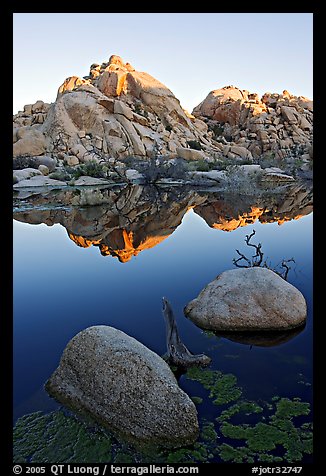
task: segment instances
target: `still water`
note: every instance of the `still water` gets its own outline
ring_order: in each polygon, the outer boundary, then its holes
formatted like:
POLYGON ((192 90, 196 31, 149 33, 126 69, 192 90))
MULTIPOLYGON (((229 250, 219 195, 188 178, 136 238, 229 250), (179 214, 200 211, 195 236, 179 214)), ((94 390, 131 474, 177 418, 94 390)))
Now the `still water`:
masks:
MULTIPOLYGON (((43 385, 58 365, 62 353, 69 340, 81 330, 94 325, 108 325, 124 331, 161 356, 166 352, 165 325, 162 313, 162 295, 168 298, 174 310, 181 339, 193 353, 204 353, 212 358, 211 369, 234 374, 247 400, 269 400, 275 395, 288 398, 298 397, 307 402, 312 403, 312 193, 302 186, 286 187, 277 194, 243 196, 223 193, 164 190, 148 190, 143 187, 119 190, 64 192, 16 196, 14 205, 14 420, 26 414, 38 411, 48 412, 60 406, 43 390, 43 385), (253 256, 244 240, 254 229, 256 233, 252 243, 261 242, 265 260, 274 268, 284 259, 294 258, 287 280, 299 289, 306 299, 308 310, 307 324, 304 329, 291 335, 263 342, 256 336, 235 341, 225 336, 215 336, 200 329, 184 316, 182 308, 222 271, 235 268, 232 261, 238 249, 248 256, 253 256)), ((218 414, 217 409, 207 400, 207 392, 199 384, 182 375, 178 383, 188 394, 203 397, 203 404, 198 406, 199 416, 211 422, 218 414)))

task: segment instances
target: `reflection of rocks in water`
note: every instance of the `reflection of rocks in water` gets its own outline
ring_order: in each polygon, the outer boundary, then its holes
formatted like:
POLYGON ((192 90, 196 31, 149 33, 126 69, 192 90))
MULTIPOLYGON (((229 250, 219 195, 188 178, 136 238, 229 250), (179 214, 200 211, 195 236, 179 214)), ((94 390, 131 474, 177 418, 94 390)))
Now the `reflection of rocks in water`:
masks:
MULTIPOLYGON (((102 192, 106 204, 82 208, 73 206, 69 211, 62 209, 35 209, 14 213, 14 219, 30 223, 45 223, 49 225, 60 223, 67 229, 68 235, 77 245, 86 248, 92 245, 98 246, 103 256, 111 255, 117 257, 122 262, 126 262, 143 250, 152 248, 168 237, 180 224, 183 217, 189 208, 205 201, 206 197, 192 191, 160 190, 153 187, 134 186, 121 189, 97 191, 98 194, 102 192)), ((35 201, 38 206, 46 204, 43 197, 35 201)), ((85 195, 79 195, 80 202, 84 203, 85 195)), ((64 201, 61 193, 60 201, 64 201)))
POLYGON ((136 256, 143 250, 152 248, 169 236, 169 234, 165 236, 147 237, 138 244, 134 244, 134 237, 132 231, 128 233, 125 229, 121 230, 114 230, 107 241, 109 244, 101 242, 103 240, 88 240, 81 236, 75 235, 72 233, 68 232, 69 237, 79 246, 86 248, 92 245, 98 246, 102 255, 105 256, 111 255, 118 258, 121 263, 128 262, 132 256, 136 256))
POLYGON ((274 193, 267 192, 263 194, 252 195, 237 195, 233 193, 224 193, 216 200, 215 196, 211 194, 208 200, 202 205, 196 207, 194 211, 205 220, 210 227, 226 231, 231 231, 239 227, 246 226, 254 223, 258 220, 262 223, 278 222, 279 225, 287 221, 294 219, 298 219, 312 212, 313 210, 313 196, 312 187, 306 187, 300 184, 296 184, 285 188, 283 193, 274 193))
POLYGON ((216 336, 225 338, 234 342, 241 343, 246 345, 264 347, 271 347, 280 345, 285 343, 289 341, 301 333, 305 329, 305 325, 287 331, 269 332, 254 333, 248 332, 215 332, 216 336))
POLYGON ((133 186, 59 190, 25 196, 21 200, 16 195, 14 218, 20 221, 35 224, 45 223, 50 226, 58 222, 67 229, 69 238, 82 248, 97 246, 103 256, 111 255, 118 258, 120 262, 126 262, 143 250, 153 248, 167 238, 180 225, 184 215, 191 208, 206 221, 209 226, 225 231, 229 231, 253 223, 258 219, 261 223, 276 222, 280 223, 306 215, 312 211, 312 189, 299 184, 284 187, 276 193, 260 192, 253 196, 237 195, 233 193, 192 190, 186 187, 180 188, 133 186))

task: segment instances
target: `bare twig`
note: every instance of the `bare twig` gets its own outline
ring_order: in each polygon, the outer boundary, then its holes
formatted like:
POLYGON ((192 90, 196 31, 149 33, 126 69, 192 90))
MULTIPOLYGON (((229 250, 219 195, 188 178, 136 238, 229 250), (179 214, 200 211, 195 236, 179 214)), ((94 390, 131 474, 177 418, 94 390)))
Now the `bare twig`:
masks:
POLYGON ((247 245, 255 248, 256 253, 253 255, 251 260, 238 250, 236 248, 236 251, 241 258, 233 259, 233 264, 239 268, 262 267, 273 270, 277 274, 285 280, 287 280, 288 274, 291 268, 288 263, 296 261, 292 258, 287 260, 283 259, 276 267, 272 268, 271 263, 268 264, 266 259, 263 263, 264 252, 263 254, 262 249, 262 244, 260 243, 256 245, 250 242, 251 238, 256 234, 254 229, 250 235, 246 235, 245 241, 247 245), (278 266, 280 266, 284 269, 281 271, 277 270, 278 266), (247 264, 243 264, 244 261, 247 264))
POLYGON ((256 234, 255 230, 253 230, 253 231, 250 235, 246 235, 246 239, 245 240, 247 245, 255 248, 256 252, 255 256, 254 254, 253 257, 254 259, 257 258, 259 259, 257 260, 253 260, 252 263, 252 265, 253 267, 260 266, 262 262, 263 258, 263 254, 261 250, 261 243, 260 243, 257 245, 250 243, 251 238, 256 234))
POLYGON ((286 260, 282 260, 281 267, 285 268, 285 271, 283 276, 282 276, 286 281, 287 279, 288 273, 291 268, 291 267, 286 264, 290 262, 295 262, 294 258, 293 258, 286 260))
POLYGON ((233 259, 233 263, 238 267, 240 267, 244 268, 251 267, 251 263, 248 258, 237 250, 236 251, 240 256, 241 257, 236 260, 237 259, 233 259), (248 264, 250 266, 244 265, 240 265, 238 264, 241 260, 245 260, 248 264))

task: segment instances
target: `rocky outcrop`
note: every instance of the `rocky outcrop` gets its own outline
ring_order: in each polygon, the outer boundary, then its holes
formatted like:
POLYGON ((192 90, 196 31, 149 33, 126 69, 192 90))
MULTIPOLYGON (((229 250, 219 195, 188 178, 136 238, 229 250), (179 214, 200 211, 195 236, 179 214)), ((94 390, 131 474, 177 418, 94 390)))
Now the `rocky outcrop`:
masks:
POLYGON ((108 326, 95 326, 86 329, 75 336, 67 345, 61 358, 59 367, 55 370, 46 385, 48 392, 61 402, 77 410, 85 411, 116 434, 137 445, 176 447, 192 443, 196 440, 199 432, 196 407, 186 393, 181 390, 171 370, 163 359, 133 338, 118 330, 108 326))
MULTIPOLYGON (((35 171, 40 173, 36 174, 25 179, 18 180, 13 186, 14 189, 24 188, 45 187, 59 187, 61 188, 66 186, 66 182, 58 180, 52 179, 42 174, 42 172, 38 170, 35 171)), ((14 178, 17 177, 17 172, 23 172, 27 169, 20 171, 16 171, 16 176, 14 173, 14 178)))
POLYGON ((274 331, 290 329, 300 326, 305 322, 307 311, 306 302, 301 292, 270 269, 257 267, 236 269, 223 272, 203 289, 198 296, 185 307, 185 315, 201 328, 217 331, 274 331))
POLYGON ((92 64, 88 75, 83 78, 74 76, 67 78, 59 88, 56 101, 50 105, 39 102, 33 105, 25 106, 24 110, 14 116, 14 156, 23 155, 38 155, 47 152, 58 158, 64 154, 65 161, 69 162, 71 156, 77 156, 81 161, 88 151, 88 159, 103 160, 110 157, 121 158, 128 156, 149 157, 153 155, 166 155, 175 157, 177 148, 188 148, 188 141, 196 141, 203 150, 202 155, 219 155, 219 148, 205 138, 205 124, 199 128, 201 121, 186 113, 180 105, 179 101, 167 87, 147 73, 137 71, 128 63, 124 63, 120 56, 112 55, 108 62, 98 65, 92 64), (39 135, 37 147, 32 148, 28 141, 35 134, 39 135))
POLYGON ((297 97, 284 90, 282 94, 265 93, 261 98, 256 94, 230 85, 210 92, 206 98, 191 113, 196 117, 206 122, 213 137, 224 144, 223 155, 234 159, 236 155, 242 158, 257 158, 264 156, 270 159, 281 160, 293 155, 309 162, 313 136, 313 102, 302 96, 297 97), (245 150, 249 156, 245 157, 245 150))
MULTIPOLYGON (((35 128, 31 127, 27 129, 24 126, 24 135, 13 144, 13 157, 22 156, 38 156, 42 155, 46 152, 47 148, 47 142, 44 134, 39 130, 35 128)), ((20 130, 18 128, 18 133, 20 130)))
POLYGON ((58 89, 56 101, 51 105, 40 101, 27 106, 13 117, 13 157, 51 155, 61 165, 65 164, 71 167, 90 160, 105 162, 112 158, 122 160, 130 156, 147 159, 153 157, 182 158, 188 161, 221 161, 228 159, 238 162, 251 162, 263 156, 276 161, 288 158, 291 154, 301 158, 303 165, 309 168, 312 160, 312 139, 313 105, 308 98, 291 96, 286 90, 281 94, 266 93, 261 99, 255 94, 229 86, 211 92, 203 102, 190 114, 182 108, 179 101, 167 87, 147 73, 138 71, 118 56, 112 55, 108 62, 91 65, 89 74, 81 78, 74 76, 68 77, 58 89))
POLYGON ((42 175, 42 173, 40 170, 32 168, 26 168, 22 170, 13 170, 13 183, 15 184, 19 182, 27 180, 33 177, 38 175, 42 175))
POLYGON ((14 135, 14 142, 20 139, 21 134, 25 131, 31 131, 30 127, 43 123, 46 117, 48 111, 51 105, 40 100, 39 99, 36 103, 32 104, 25 105, 22 111, 13 116, 14 130, 13 137, 14 135))

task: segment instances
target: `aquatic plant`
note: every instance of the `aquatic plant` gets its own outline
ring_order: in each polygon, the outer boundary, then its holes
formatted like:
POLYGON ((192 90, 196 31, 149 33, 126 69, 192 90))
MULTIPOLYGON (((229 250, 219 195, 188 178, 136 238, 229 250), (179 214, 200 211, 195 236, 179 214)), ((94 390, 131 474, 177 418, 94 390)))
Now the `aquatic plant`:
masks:
POLYGON ((200 438, 205 441, 215 442, 217 437, 217 434, 215 430, 214 423, 212 422, 205 422, 202 427, 200 435, 200 438))
POLYGON ((196 405, 198 405, 202 403, 203 401, 204 400, 200 397, 196 396, 192 396, 191 399, 195 404, 196 405))
POLYGON ((218 452, 222 460, 229 461, 231 457, 248 461, 248 457, 254 458, 254 461, 285 461, 290 462, 301 461, 304 453, 308 454, 312 454, 312 426, 311 422, 296 427, 293 418, 310 414, 310 407, 309 403, 287 398, 280 399, 274 399, 274 404, 264 403, 265 413, 274 410, 274 413, 269 415, 266 419, 266 423, 259 420, 255 425, 241 424, 231 424, 230 419, 237 413, 247 409, 251 413, 262 412, 264 408, 257 406, 252 402, 245 402, 235 405, 222 413, 217 419, 221 424, 220 430, 224 437, 233 440, 244 440, 246 446, 242 446, 239 454, 239 447, 237 447, 235 452, 223 444, 219 447, 218 452), (278 447, 278 454, 273 453, 278 447), (283 455, 280 454, 281 448, 283 455))
POLYGON ((195 380, 201 383, 205 389, 210 390, 209 397, 210 398, 214 399, 212 403, 216 405, 223 405, 238 399, 242 393, 241 389, 237 385, 237 378, 232 374, 223 374, 222 372, 215 370, 203 370, 197 367, 195 367, 188 370, 186 376, 188 379, 195 380))
POLYGON ((242 401, 242 402, 234 404, 227 409, 221 412, 220 416, 215 419, 220 423, 226 421, 235 415, 242 412, 247 415, 249 415, 253 413, 259 413, 263 411, 263 408, 255 402, 251 401, 242 401))
MULTIPOLYGON (((216 461, 240 463, 245 462, 300 462, 306 454, 313 454, 312 433, 313 425, 311 421, 306 421, 310 414, 310 404, 297 397, 291 398, 276 395, 268 401, 253 401, 244 399, 242 389, 238 386, 236 377, 232 374, 225 374, 216 370, 204 370, 197 367, 189 368, 185 375, 188 379, 199 382, 209 392, 208 397, 215 406, 217 414, 215 420, 210 421, 200 418, 200 436, 194 445, 171 450, 149 451, 141 453, 123 442, 118 441, 108 431, 86 421, 82 421, 70 413, 61 409, 45 414, 38 412, 26 415, 18 419, 14 428, 14 463, 43 463, 47 462, 66 463, 72 462, 157 463, 167 464, 178 463, 184 464, 216 461)), ((196 404, 202 403, 202 397, 191 397, 196 404)))
POLYGON ((211 449, 214 454, 219 456, 222 461, 245 462, 263 461, 270 462, 285 461, 290 462, 301 461, 304 454, 312 454, 312 422, 306 422, 299 426, 295 426, 295 418, 310 415, 310 404, 302 401, 297 396, 291 399, 278 396, 272 397, 271 401, 260 402, 241 400, 242 391, 237 385, 237 378, 231 374, 223 374, 219 371, 207 370, 192 368, 187 371, 187 378, 198 381, 210 392, 209 397, 214 404, 223 404, 237 401, 221 412, 216 421, 221 425, 217 429, 213 423, 202 422, 202 428, 200 439, 206 442, 216 441, 217 435, 216 429, 227 439, 228 443, 224 442, 220 445, 216 445, 211 449), (245 416, 256 415, 256 422, 251 425, 247 423, 235 424, 232 420, 242 414, 242 422, 245 416), (219 400, 215 398, 219 390, 223 390, 219 400), (238 440, 243 440, 243 445, 239 446, 238 440))
POLYGON ((79 421, 74 417, 66 414, 61 410, 45 414, 38 412, 26 415, 18 419, 14 428, 13 437, 14 463, 21 463, 32 462, 37 463, 54 462, 58 463, 107 462, 111 462, 111 437, 103 430, 99 429, 95 431, 90 429, 86 424, 79 421))

